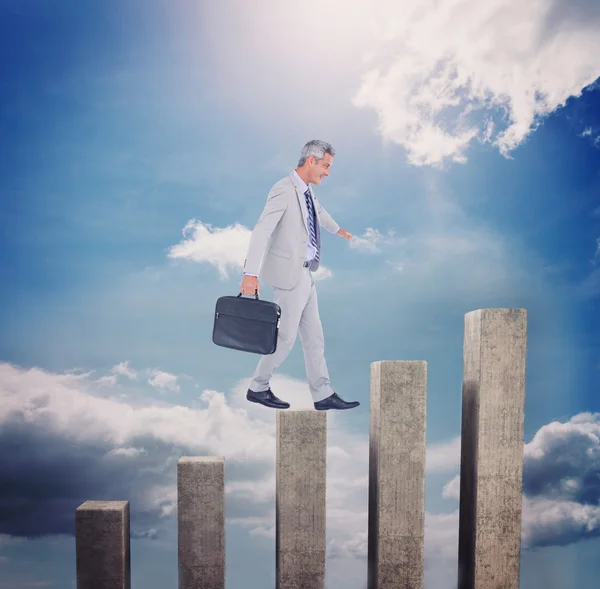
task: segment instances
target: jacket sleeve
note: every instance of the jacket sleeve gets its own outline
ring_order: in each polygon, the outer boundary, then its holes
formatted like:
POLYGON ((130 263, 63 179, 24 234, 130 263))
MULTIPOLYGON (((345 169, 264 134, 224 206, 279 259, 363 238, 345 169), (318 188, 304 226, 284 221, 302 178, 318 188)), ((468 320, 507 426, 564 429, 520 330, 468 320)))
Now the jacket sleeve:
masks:
POLYGON ((251 275, 258 276, 264 255, 270 238, 287 208, 289 200, 289 192, 279 185, 275 185, 269 192, 265 206, 253 230, 244 265, 244 272, 251 275))
POLYGON ((328 231, 332 233, 337 233, 341 227, 338 224, 325 209, 321 204, 319 200, 315 199, 317 206, 318 211, 320 218, 320 225, 328 231))

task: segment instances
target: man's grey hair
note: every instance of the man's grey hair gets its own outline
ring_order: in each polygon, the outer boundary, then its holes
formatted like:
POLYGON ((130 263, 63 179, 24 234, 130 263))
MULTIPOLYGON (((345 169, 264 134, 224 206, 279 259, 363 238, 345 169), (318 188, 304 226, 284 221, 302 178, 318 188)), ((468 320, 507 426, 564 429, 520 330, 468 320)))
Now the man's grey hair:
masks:
POLYGON ((329 143, 319 140, 312 140, 305 144, 301 152, 301 156, 299 160, 298 167, 302 167, 310 155, 314 155, 317 161, 319 161, 324 158, 325 154, 328 153, 334 158, 335 154, 334 148, 329 143))

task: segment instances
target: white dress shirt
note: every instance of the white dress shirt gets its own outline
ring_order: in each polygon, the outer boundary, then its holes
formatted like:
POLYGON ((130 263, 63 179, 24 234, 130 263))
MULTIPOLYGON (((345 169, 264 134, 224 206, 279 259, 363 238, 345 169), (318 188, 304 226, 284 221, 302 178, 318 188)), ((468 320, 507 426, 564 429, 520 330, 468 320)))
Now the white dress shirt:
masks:
MULTIPOLYGON (((309 229, 309 238, 306 249, 305 260, 308 262, 314 259, 316 255, 316 248, 311 244, 309 211, 306 205, 306 199, 304 195, 308 187, 311 199, 312 205, 315 210, 315 217, 316 215, 316 206, 312 192, 310 188, 294 170, 293 173, 297 181, 303 196, 301 200, 301 204, 305 220, 309 229)), ((318 223, 318 220, 314 221, 318 223)), ((316 226, 315 231, 316 233, 316 226)))

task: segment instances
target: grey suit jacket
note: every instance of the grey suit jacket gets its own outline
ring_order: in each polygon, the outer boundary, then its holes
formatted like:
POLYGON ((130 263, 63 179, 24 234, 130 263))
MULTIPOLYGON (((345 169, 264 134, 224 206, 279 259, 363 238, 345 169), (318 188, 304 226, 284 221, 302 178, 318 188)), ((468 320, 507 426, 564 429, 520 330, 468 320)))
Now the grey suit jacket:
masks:
MULTIPOLYGON (((264 281, 271 286, 285 290, 292 290, 299 280, 305 259, 306 248, 309 237, 309 230, 303 213, 302 202, 305 198, 292 172, 277 182, 269 191, 264 209, 253 230, 244 266, 244 271, 258 276, 260 281, 264 281)), ((319 202, 313 192, 316 207, 317 225, 317 241, 320 250, 320 226, 332 233, 337 233, 339 226, 319 202)), ((320 265, 316 263, 310 268, 315 272, 320 265)))

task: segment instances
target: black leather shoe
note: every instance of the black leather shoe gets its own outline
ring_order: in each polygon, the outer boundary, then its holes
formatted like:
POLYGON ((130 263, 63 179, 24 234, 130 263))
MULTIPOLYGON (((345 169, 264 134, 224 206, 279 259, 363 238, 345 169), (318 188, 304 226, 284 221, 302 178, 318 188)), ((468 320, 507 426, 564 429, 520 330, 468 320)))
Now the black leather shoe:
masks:
POLYGON ((346 402, 334 392, 332 395, 320 401, 314 403, 315 410, 341 409, 340 410, 346 409, 350 409, 360 405, 359 401, 346 402))
POLYGON ((246 397, 249 401, 261 404, 267 407, 279 409, 286 409, 290 407, 290 404, 276 397, 269 388, 269 390, 257 392, 248 389, 246 397))

